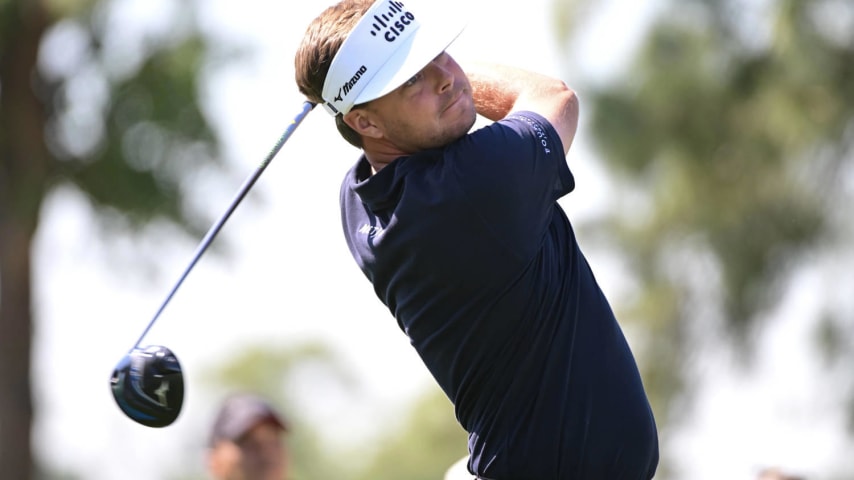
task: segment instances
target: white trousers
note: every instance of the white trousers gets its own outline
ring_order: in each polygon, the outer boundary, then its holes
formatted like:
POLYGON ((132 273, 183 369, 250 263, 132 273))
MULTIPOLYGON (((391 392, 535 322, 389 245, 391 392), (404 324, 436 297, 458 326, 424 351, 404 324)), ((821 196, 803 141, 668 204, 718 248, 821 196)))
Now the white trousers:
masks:
POLYGON ((468 455, 455 462, 446 472, 443 480, 475 480, 472 474, 468 472, 467 465, 469 459, 468 455))

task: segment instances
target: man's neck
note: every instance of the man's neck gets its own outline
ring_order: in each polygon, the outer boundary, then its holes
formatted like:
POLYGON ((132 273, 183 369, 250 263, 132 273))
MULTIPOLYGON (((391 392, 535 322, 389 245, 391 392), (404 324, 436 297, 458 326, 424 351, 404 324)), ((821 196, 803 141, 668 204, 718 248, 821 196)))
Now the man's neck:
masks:
POLYGON ((363 146, 363 151, 366 158, 372 168, 373 173, 378 172, 401 156, 405 156, 409 154, 402 151, 395 146, 387 142, 378 141, 372 140, 366 140, 363 146))

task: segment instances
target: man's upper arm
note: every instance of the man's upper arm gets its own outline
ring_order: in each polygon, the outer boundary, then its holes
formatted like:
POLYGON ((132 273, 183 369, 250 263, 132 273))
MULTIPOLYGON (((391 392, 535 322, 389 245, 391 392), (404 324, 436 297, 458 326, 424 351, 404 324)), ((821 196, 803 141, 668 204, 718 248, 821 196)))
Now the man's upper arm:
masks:
POLYGON ((574 139, 578 124, 579 106, 576 94, 563 81, 555 80, 553 84, 546 86, 547 91, 526 92, 519 96, 514 105, 513 111, 527 110, 538 113, 551 123, 558 134, 563 145, 564 153, 568 152, 574 139))

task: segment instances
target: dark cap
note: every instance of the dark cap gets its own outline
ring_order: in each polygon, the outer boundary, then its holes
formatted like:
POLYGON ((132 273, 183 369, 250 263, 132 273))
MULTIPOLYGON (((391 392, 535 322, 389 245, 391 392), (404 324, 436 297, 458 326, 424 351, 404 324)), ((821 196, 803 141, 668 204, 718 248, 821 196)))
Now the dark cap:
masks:
POLYGON ((221 440, 234 441, 239 439, 255 426, 262 423, 270 423, 280 428, 284 431, 288 431, 288 425, 270 404, 259 397, 249 394, 239 394, 228 397, 223 403, 213 425, 210 441, 211 447, 221 440))

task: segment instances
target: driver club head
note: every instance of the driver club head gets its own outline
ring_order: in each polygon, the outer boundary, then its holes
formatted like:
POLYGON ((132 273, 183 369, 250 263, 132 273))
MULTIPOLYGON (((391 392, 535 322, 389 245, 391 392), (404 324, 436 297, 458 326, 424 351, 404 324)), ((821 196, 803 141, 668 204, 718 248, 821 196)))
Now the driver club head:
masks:
POLYGON ((111 390, 120 409, 130 418, 138 423, 150 427, 164 427, 173 423, 180 413, 183 404, 184 386, 182 370, 177 358, 168 348, 161 346, 150 346, 143 348, 134 348, 119 361, 111 377, 111 390))

